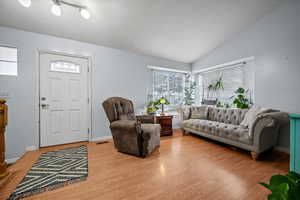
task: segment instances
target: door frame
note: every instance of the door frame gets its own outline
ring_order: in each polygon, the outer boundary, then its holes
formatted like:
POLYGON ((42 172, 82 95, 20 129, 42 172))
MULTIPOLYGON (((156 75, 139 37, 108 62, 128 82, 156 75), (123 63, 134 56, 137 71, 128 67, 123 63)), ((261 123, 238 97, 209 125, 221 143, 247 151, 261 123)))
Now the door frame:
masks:
POLYGON ((40 76, 41 78, 40 70, 41 66, 40 59, 41 54, 49 54, 63 56, 73 57, 77 58, 86 59, 88 62, 87 68, 88 66, 87 79, 87 87, 88 96, 87 94, 89 101, 88 100, 87 119, 87 123, 88 141, 92 141, 92 83, 92 57, 88 56, 84 56, 75 54, 71 54, 62 52, 47 50, 37 50, 36 54, 37 54, 36 74, 35 89, 36 93, 35 97, 35 101, 34 103, 36 108, 34 112, 35 116, 37 137, 38 137, 38 147, 32 146, 33 151, 34 150, 38 150, 41 146, 41 142, 40 140, 41 136, 40 117, 40 76))

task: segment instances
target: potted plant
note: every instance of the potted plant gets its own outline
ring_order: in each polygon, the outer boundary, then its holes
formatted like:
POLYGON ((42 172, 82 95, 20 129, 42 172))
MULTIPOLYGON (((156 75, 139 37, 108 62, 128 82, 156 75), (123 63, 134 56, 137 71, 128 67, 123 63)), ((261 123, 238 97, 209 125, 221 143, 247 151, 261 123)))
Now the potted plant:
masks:
POLYGON ((232 96, 231 99, 234 98, 233 100, 233 104, 236 105, 237 108, 244 109, 248 109, 252 103, 251 102, 246 96, 247 93, 249 92, 245 90, 246 89, 239 87, 241 88, 238 88, 235 92, 235 96, 232 96))
POLYGON ((152 115, 156 113, 156 112, 159 108, 157 101, 150 101, 147 106, 146 112, 148 113, 146 114, 152 115))
POLYGON ((165 97, 161 97, 160 99, 156 101, 157 105, 161 105, 162 110, 161 115, 162 115, 166 114, 164 112, 164 105, 169 105, 170 103, 165 97))
POLYGON ((195 81, 193 82, 188 86, 190 87, 185 87, 184 92, 185 95, 184 100, 185 103, 183 104, 188 105, 193 105, 195 103, 194 92, 195 94, 196 85, 197 85, 195 81))
POLYGON ((293 172, 288 173, 290 174, 284 175, 273 175, 270 179, 269 184, 262 182, 258 183, 270 190, 272 193, 268 195, 268 200, 296 200, 300 199, 300 175, 297 174, 293 172))

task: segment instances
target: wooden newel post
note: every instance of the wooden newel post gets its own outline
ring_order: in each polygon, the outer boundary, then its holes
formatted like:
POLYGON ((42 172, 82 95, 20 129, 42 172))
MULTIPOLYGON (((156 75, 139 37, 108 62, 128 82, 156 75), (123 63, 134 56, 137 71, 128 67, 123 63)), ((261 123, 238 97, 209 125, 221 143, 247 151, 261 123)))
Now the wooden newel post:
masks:
POLYGON ((7 169, 7 165, 5 161, 5 130, 7 123, 7 106, 5 103, 6 101, 2 99, 0 99, 0 187, 3 186, 6 181, 7 181, 10 174, 7 169))

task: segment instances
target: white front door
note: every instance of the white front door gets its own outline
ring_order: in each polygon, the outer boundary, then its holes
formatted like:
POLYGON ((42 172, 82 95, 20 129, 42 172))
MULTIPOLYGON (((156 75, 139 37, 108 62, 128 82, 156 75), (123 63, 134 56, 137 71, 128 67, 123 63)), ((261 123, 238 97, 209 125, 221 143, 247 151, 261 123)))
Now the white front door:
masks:
POLYGON ((87 126, 88 117, 87 113, 88 109, 88 60, 84 58, 58 55, 45 53, 41 53, 40 56, 40 147, 62 144, 89 140, 88 139, 88 124, 87 126))

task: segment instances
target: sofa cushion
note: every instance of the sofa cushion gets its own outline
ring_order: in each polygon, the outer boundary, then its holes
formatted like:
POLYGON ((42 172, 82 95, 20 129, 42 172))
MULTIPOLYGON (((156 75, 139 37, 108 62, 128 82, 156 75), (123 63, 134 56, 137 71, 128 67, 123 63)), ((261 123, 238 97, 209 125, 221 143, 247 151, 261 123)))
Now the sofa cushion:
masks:
POLYGON ((206 106, 194 106, 192 107, 191 108, 191 117, 189 118, 194 119, 207 119, 208 113, 208 107, 206 106))
POLYGON ((230 124, 239 125, 243 119, 248 110, 246 109, 232 109, 216 108, 210 107, 208 110, 208 120, 216 121, 218 122, 230 124))
POLYGON ((191 119, 183 121, 182 126, 183 124, 183 128, 187 128, 196 131, 194 132, 199 132, 206 133, 212 135, 218 136, 224 138, 250 145, 254 142, 253 141, 251 137, 249 137, 249 129, 243 127, 238 125, 228 124, 214 121, 197 119, 191 119))

